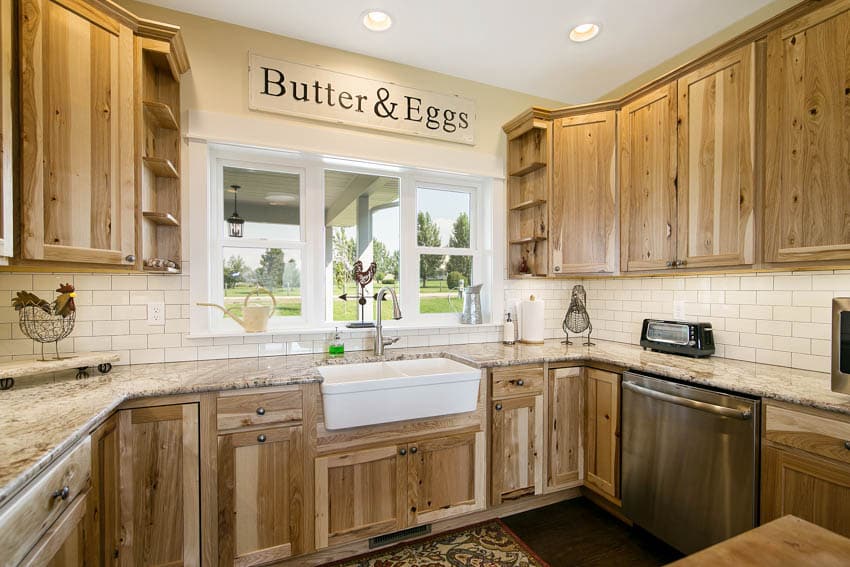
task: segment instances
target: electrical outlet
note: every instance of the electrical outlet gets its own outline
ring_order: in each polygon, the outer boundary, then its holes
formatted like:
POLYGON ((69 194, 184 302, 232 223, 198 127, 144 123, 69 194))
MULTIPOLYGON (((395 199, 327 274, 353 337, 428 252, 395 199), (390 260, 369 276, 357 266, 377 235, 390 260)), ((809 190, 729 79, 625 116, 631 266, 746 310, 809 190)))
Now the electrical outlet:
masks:
POLYGON ((147 323, 150 325, 165 325, 165 303, 147 303, 147 323))

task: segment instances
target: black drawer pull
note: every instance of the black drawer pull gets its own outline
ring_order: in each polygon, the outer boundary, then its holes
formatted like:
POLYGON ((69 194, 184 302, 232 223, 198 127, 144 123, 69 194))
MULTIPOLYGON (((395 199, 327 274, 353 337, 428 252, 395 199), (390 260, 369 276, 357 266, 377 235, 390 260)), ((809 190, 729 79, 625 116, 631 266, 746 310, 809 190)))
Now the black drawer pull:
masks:
POLYGON ((405 448, 401 448, 403 449, 400 449, 399 453, 401 456, 405 456, 407 454, 407 450, 405 448))
POLYGON ((850 450, 850 440, 844 442, 844 447, 848 450, 850 450))
POLYGON ((263 416, 266 412, 266 410, 262 407, 258 407, 256 411, 257 415, 263 416))
POLYGON ((524 386, 524 380, 522 379, 518 379, 516 383, 519 386, 524 386))
POLYGON ((69 496, 70 492, 70 488, 67 486, 63 486, 62 488, 52 493, 52 498, 55 499, 67 500, 69 496))
POLYGON ((502 405, 501 403, 497 403, 495 406, 495 408, 497 411, 501 411, 502 409, 502 405))
POLYGON ((260 443, 264 443, 266 440, 266 436, 265 434, 261 434, 257 437, 257 441, 260 443))

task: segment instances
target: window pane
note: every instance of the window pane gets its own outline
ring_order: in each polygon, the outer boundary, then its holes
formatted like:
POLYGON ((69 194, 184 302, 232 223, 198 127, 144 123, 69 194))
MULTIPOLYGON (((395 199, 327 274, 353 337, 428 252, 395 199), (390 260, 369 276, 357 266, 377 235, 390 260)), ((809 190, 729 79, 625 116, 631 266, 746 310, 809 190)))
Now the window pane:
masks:
POLYGON ((244 219, 243 238, 300 241, 300 175, 292 173, 285 173, 233 167, 223 167, 224 188, 223 225, 224 235, 229 236, 228 218, 237 210, 239 216, 244 219))
MULTIPOLYGON (((245 297, 257 290, 257 286, 269 290, 274 295, 277 306, 273 317, 268 324, 272 328, 276 317, 296 317, 302 314, 301 283, 301 254, 299 250, 223 247, 224 306, 238 317, 242 316, 245 297)), ((271 305, 271 298, 264 293, 254 295, 249 301, 249 305, 271 305)))
POLYGON ((462 309, 461 289, 466 286, 472 285, 472 256, 450 255, 437 255, 421 254, 420 259, 420 313, 460 313, 462 309))
MULTIPOLYGON (((358 298, 360 290, 353 277, 354 265, 358 260, 365 271, 373 261, 377 264, 374 280, 365 288, 366 302, 363 317, 366 321, 374 320, 375 308, 372 296, 384 285, 398 289, 400 260, 399 253, 399 178, 326 170, 325 177, 326 252, 327 295, 331 304, 331 319, 335 321, 353 321, 362 318, 358 298), (347 299, 340 299, 343 294, 347 299)), ((382 316, 389 316, 393 310, 388 300, 383 307, 382 316)))
POLYGON ((436 247, 470 248, 470 207, 471 197, 469 193, 460 191, 442 190, 420 187, 417 190, 417 244, 421 246, 436 247))

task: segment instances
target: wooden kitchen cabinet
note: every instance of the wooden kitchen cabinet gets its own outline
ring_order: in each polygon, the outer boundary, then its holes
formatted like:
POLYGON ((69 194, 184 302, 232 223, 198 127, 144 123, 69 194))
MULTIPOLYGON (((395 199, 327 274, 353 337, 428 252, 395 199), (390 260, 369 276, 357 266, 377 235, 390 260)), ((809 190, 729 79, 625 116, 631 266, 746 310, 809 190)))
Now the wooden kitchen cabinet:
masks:
POLYGON ((620 389, 621 375, 597 369, 586 368, 586 454, 585 458, 586 474, 585 485, 618 504, 620 495, 620 430, 620 389))
POLYGON ((620 161, 621 265, 623 271, 657 270, 671 267, 676 258, 677 210, 676 205, 677 135, 677 84, 671 82, 623 106, 619 113, 620 161))
POLYGON ((850 0, 841 0, 823 6, 771 32, 767 40, 767 93, 765 158, 764 262, 790 262, 850 259, 850 200, 848 194, 850 170, 847 166, 847 146, 850 135, 850 115, 846 110, 850 93, 847 44, 850 39, 850 0))
POLYGON ((554 121, 553 129, 554 145, 550 234, 551 270, 554 275, 590 273, 614 273, 617 267, 616 250, 616 139, 616 112, 611 110, 565 117, 554 121))
POLYGON ((20 566, 75 567, 82 567, 88 564, 86 560, 87 530, 86 506, 87 500, 86 494, 81 494, 74 501, 67 510, 50 528, 22 562, 20 566))
POLYGON ((761 515, 763 523, 788 514, 792 514, 850 538, 850 444, 850 420, 837 414, 770 401, 763 405, 764 414, 761 485, 761 515))
POLYGON ((381 447, 360 449, 317 458, 315 471, 316 545, 318 549, 400 530, 406 527, 432 522, 484 509, 486 504, 486 444, 484 432, 467 432, 381 447))
POLYGON ((850 538, 850 466, 841 464, 805 453, 768 446, 763 448, 761 515, 763 523, 791 514, 850 538))
POLYGON ((576 486, 584 480, 584 423, 585 399, 584 384, 581 367, 549 370, 546 434, 546 455, 547 467, 546 490, 551 491, 576 486))
POLYGON ((12 257, 14 253, 13 221, 14 176, 13 147, 15 143, 15 133, 13 127, 14 104, 13 100, 14 88, 13 59, 14 55, 13 42, 14 19, 13 0, 0 0, 0 257, 5 258, 12 257))
POLYGON ((20 5, 21 181, 20 242, 22 259, 124 266, 132 266, 136 260, 135 220, 133 31, 126 21, 81 0, 22 0, 20 5))
POLYGON ((528 495, 543 493, 543 398, 542 394, 502 399, 492 401, 491 458, 491 504, 496 505, 528 495))
POLYGON ((407 464, 408 510, 407 525, 425 524, 455 516, 484 509, 486 502, 486 443, 484 432, 472 432, 409 443, 407 449, 408 459, 407 464))
POLYGON ((200 564, 199 501, 199 436, 198 403, 189 403, 122 410, 118 412, 120 451, 119 463, 121 538, 119 553, 121 564, 141 566, 174 565, 196 565, 200 564))
POLYGON ((406 522, 407 446, 402 444, 355 450, 348 452, 319 457, 315 461, 315 540, 317 549, 396 531, 403 528, 406 522))
POLYGON ((219 531, 218 544, 220 565, 258 565, 280 560, 304 552, 302 537, 304 528, 303 520, 307 512, 304 508, 303 449, 303 428, 299 425, 232 433, 218 437, 218 481, 219 531))
POLYGON ((90 527, 86 550, 89 565, 119 565, 121 544, 120 485, 119 473, 120 467, 120 457, 119 414, 113 414, 91 434, 91 487, 89 491, 86 511, 90 527))
POLYGON ((755 44, 749 44, 678 79, 678 233, 676 262, 678 266, 701 267, 733 266, 754 263, 754 207, 755 179, 754 174, 755 142, 755 44))

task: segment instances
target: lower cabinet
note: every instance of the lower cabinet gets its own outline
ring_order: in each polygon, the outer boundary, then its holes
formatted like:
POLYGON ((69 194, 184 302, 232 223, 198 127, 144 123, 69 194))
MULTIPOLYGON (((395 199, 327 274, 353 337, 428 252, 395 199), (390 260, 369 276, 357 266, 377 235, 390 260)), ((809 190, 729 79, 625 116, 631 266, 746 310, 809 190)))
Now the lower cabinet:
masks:
POLYGON ((590 368, 586 368, 586 458, 586 474, 585 485, 598 493, 619 504, 620 492, 620 393, 621 374, 590 368))
POLYGON ((120 449, 118 478, 120 495, 120 534, 116 539, 120 540, 118 559, 122 565, 147 566, 170 565, 200 565, 199 500, 199 453, 198 404, 190 403, 123 410, 118 412, 119 443, 120 449))
POLYGON ((761 493, 761 519, 763 523, 791 514, 850 538, 850 420, 845 416, 776 402, 766 401, 763 405, 764 421, 762 446, 761 493))
POLYGON ((304 513, 303 444, 303 429, 300 425, 226 434, 218 437, 218 479, 219 533, 218 544, 220 565, 259 565, 283 559, 303 551, 300 547, 301 519, 304 513))
POLYGON ((549 370, 547 392, 548 396, 546 433, 547 441, 547 466, 546 491, 552 491, 579 485, 584 479, 584 385, 582 377, 583 370, 580 366, 549 370))
POLYGON ((87 503, 86 494, 81 494, 74 501, 63 515, 53 524, 21 563, 20 566, 82 567, 88 564, 86 560, 86 543, 89 538, 87 531, 86 505, 87 503))
POLYGON ((315 516, 316 548, 322 548, 393 532, 407 527, 484 509, 485 501, 486 448, 483 432, 471 432, 407 443, 362 449, 318 457, 315 462, 315 516))
POLYGON ((543 398, 542 394, 496 400, 492 402, 491 501, 493 505, 498 505, 506 501, 543 492, 543 398))

